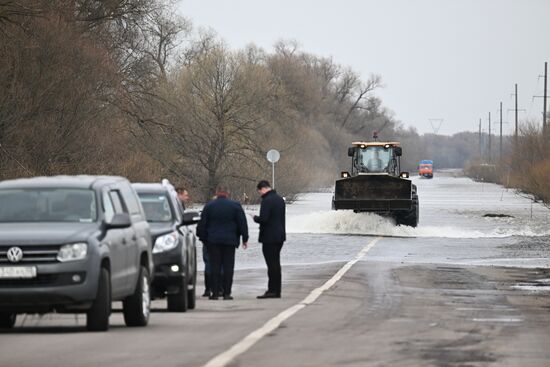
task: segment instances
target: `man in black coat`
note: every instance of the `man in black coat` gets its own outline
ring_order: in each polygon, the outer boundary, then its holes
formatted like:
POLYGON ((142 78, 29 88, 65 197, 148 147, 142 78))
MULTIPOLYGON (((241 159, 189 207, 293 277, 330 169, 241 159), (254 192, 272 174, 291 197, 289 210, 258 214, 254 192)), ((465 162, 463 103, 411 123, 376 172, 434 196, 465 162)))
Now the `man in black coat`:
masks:
POLYGON ((230 300, 234 298, 231 296, 235 259, 235 250, 239 246, 241 236, 243 243, 243 248, 246 249, 248 245, 248 228, 245 215, 241 205, 237 202, 229 199, 229 190, 224 186, 219 186, 216 193, 216 199, 206 204, 202 212, 200 220, 197 227, 197 234, 201 241, 206 245, 211 267, 211 279, 210 290, 212 293, 209 298, 217 300, 219 295, 221 272, 223 266, 223 296, 224 300, 230 300))
MULTIPOLYGON (((210 262, 208 256, 206 245, 203 242, 202 253, 203 260, 204 266, 204 280, 205 290, 202 296, 205 297, 209 297, 211 293, 210 288, 211 269, 210 262)), ((185 187, 180 186, 176 188, 176 193, 184 211, 185 211, 188 203, 190 201, 190 197, 189 193, 185 187)))
POLYGON ((258 183, 257 188, 262 198, 259 216, 254 216, 254 221, 260 224, 259 240, 262 244, 262 249, 268 270, 268 289, 264 294, 257 297, 258 299, 271 298, 281 298, 281 275, 280 254, 284 241, 286 241, 285 216, 285 200, 275 192, 270 186, 268 181, 263 180, 258 183))

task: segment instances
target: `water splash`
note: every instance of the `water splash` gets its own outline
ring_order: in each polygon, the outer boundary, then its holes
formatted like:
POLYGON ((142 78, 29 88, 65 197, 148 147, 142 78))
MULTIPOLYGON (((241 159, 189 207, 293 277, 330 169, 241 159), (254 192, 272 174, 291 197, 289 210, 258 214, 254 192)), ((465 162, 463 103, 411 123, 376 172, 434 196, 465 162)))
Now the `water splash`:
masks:
POLYGON ((526 236, 533 237, 550 235, 550 228, 541 228, 528 225, 512 226, 507 222, 496 220, 491 226, 481 229, 471 229, 448 226, 426 226, 421 223, 417 228, 405 226, 396 226, 392 219, 384 217, 371 213, 355 213, 351 211, 320 211, 311 213, 298 215, 289 217, 287 225, 287 232, 293 233, 356 235, 366 235, 400 237, 429 237, 452 238, 481 238, 494 237, 501 238, 515 236, 526 236), (500 222, 504 226, 499 226, 500 222))

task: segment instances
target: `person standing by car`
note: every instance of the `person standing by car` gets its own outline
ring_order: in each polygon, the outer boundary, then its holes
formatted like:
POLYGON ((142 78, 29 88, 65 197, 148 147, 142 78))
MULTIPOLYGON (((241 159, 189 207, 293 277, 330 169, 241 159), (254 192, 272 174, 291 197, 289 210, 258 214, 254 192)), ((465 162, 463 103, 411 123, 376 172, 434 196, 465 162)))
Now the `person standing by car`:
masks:
POLYGON ((186 209, 186 206, 190 199, 189 193, 185 187, 184 187, 181 186, 176 188, 177 195, 182 205, 184 210, 186 209))
MULTIPOLYGON (((209 258, 206 244, 203 242, 202 250, 202 254, 204 266, 204 282, 205 290, 202 297, 209 297, 211 293, 211 267, 209 258)), ((182 205, 184 210, 186 209, 186 205, 190 200, 190 196, 187 189, 182 186, 178 186, 176 190, 178 197, 182 205)))
POLYGON ((253 216, 255 222, 260 224, 259 241, 262 245, 262 250, 268 270, 268 289, 264 294, 257 297, 258 299, 271 298, 281 298, 281 275, 280 254, 284 241, 286 241, 285 218, 285 200, 275 192, 271 187, 268 181, 262 180, 257 184, 257 189, 262 198, 259 216, 253 216))
POLYGON ((211 267, 210 290, 212 292, 209 299, 216 300, 220 297, 220 286, 223 282, 223 300, 229 300, 234 299, 231 295, 235 260, 235 250, 239 246, 241 236, 244 250, 248 247, 248 228, 244 211, 239 203, 229 199, 230 193, 228 188, 221 184, 216 191, 216 199, 205 205, 197 229, 197 235, 206 246, 210 260, 211 267), (221 274, 223 266, 223 278, 221 274))

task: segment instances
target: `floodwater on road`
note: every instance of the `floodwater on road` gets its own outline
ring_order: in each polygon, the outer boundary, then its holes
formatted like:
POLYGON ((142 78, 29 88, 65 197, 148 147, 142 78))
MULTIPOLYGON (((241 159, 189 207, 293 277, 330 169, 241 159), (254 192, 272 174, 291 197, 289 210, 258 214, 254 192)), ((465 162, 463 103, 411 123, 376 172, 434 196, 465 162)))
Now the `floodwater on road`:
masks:
MULTIPOLYGON (((287 227, 288 239, 282 252, 282 265, 322 263, 346 261, 357 253, 367 241, 364 236, 396 237, 389 242, 395 250, 390 253, 384 252, 390 261, 400 259, 399 247, 409 248, 412 241, 419 252, 414 256, 409 256, 407 260, 432 263, 449 263, 530 267, 549 266, 550 210, 545 206, 500 185, 476 182, 460 175, 455 171, 438 173, 433 179, 413 178, 413 182, 418 188, 420 204, 420 222, 418 227, 396 226, 391 219, 368 213, 354 213, 346 210, 338 211, 331 210, 332 193, 310 193, 300 195, 295 202, 287 206, 287 227)), ((264 267, 261 248, 257 241, 258 225, 249 220, 251 236, 251 246, 247 251, 238 250, 236 269, 264 267)), ((246 207, 247 212, 257 211, 257 207, 246 207)))
POLYGON ((368 213, 354 213, 350 211, 330 211, 331 194, 309 194, 301 196, 298 202, 288 207, 288 232, 296 233, 349 234, 406 237, 431 237, 464 238, 527 236, 550 236, 550 210, 539 203, 534 203, 527 198, 516 194, 514 190, 506 189, 498 185, 475 182, 466 177, 455 177, 450 176, 437 176, 433 179, 414 178, 413 183, 417 185, 420 203, 420 223, 418 227, 395 226, 391 219, 368 213), (509 217, 494 217, 494 215, 511 216, 509 217))

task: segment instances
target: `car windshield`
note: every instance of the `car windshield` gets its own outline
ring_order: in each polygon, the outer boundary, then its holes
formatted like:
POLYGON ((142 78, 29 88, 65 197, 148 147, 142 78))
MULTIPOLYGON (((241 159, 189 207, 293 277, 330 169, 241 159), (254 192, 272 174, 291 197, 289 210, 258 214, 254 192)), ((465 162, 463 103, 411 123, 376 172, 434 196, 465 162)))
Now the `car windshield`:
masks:
POLYGON ((169 202, 169 198, 165 194, 159 193, 138 193, 141 203, 144 209, 146 218, 148 222, 169 222, 173 220, 173 214, 169 202))
POLYGON ((97 209, 95 195, 94 191, 86 189, 48 189, 35 188, 31 189, 8 189, 0 190, 0 222, 93 222, 97 220, 97 209))
POLYGON ((385 148, 381 146, 368 146, 364 149, 360 149, 359 157, 359 165, 362 172, 370 172, 375 173, 388 172, 392 156, 392 148, 385 148))

